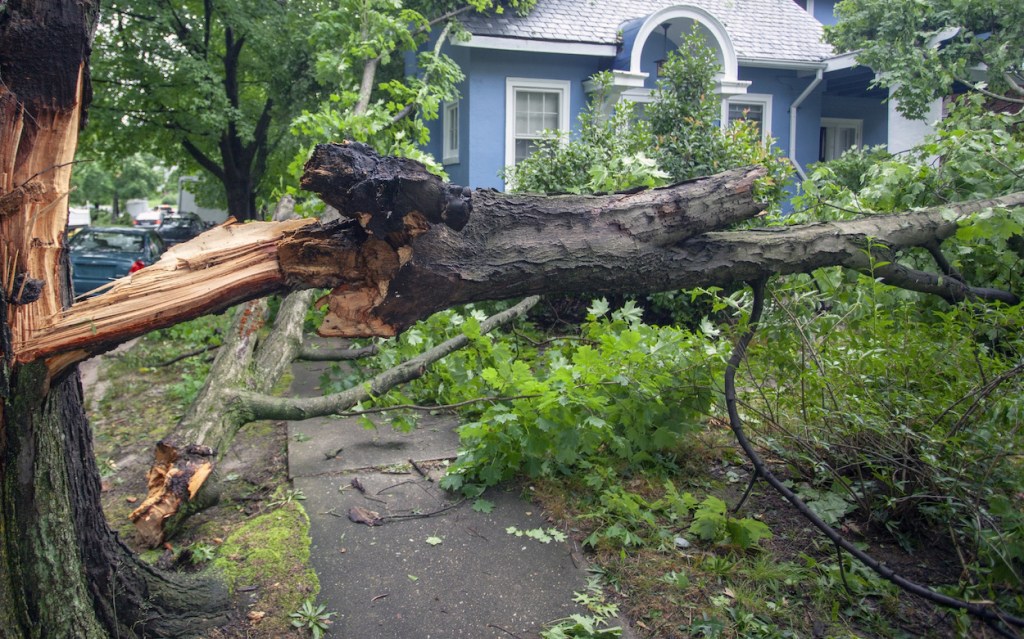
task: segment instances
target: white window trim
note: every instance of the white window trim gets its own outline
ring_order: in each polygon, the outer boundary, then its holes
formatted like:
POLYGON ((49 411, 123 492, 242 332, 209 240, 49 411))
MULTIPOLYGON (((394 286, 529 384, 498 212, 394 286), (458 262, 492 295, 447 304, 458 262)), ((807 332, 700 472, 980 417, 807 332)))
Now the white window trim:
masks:
POLYGON ((820 128, 854 128, 856 132, 855 139, 855 146, 859 147, 863 146, 863 119, 844 118, 822 117, 820 121, 820 128))
POLYGON ((636 88, 632 89, 628 89, 622 92, 621 98, 637 104, 647 104, 652 103, 656 100, 655 89, 645 88, 636 88))
POLYGON ((459 163, 459 146, 461 142, 459 101, 444 102, 442 113, 442 164, 446 165, 459 163), (456 111, 454 125, 456 128, 457 144, 454 148, 449 146, 451 130, 451 119, 449 115, 452 110, 456 111))
POLYGON ((570 130, 569 105, 571 85, 571 81, 508 77, 506 81, 505 142, 505 166, 512 166, 515 161, 515 92, 520 89, 550 91, 559 93, 559 130, 565 137, 570 130))
POLYGON ((762 141, 766 143, 768 139, 772 134, 772 108, 773 98, 772 94, 752 93, 741 94, 728 99, 722 100, 720 121, 723 129, 728 128, 729 124, 728 116, 730 103, 745 104, 757 104, 762 106, 762 111, 763 117, 761 129, 762 141))

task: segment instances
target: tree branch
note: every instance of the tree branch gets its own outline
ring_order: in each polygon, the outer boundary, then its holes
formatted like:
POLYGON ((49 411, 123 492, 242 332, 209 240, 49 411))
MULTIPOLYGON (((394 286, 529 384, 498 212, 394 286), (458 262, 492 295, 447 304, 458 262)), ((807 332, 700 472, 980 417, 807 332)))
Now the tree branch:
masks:
POLYGON ((186 138, 182 138, 182 147, 195 159, 198 164, 213 175, 219 180, 224 181, 225 177, 224 171, 222 167, 218 165, 205 154, 189 140, 186 138))
POLYGON ((334 349, 314 348, 307 345, 304 345, 298 354, 298 359, 309 361, 347 361, 365 358, 376 354, 379 350, 376 345, 371 345, 364 347, 356 348, 334 349))
MULTIPOLYGON (((805 273, 821 267, 839 265, 877 274, 867 253, 869 246, 897 250, 941 241, 957 232, 957 217, 982 208, 1024 206, 1024 193, 897 215, 867 217, 851 221, 746 231, 716 231, 759 213, 751 192, 761 169, 741 169, 664 188, 599 196, 534 196, 469 190, 443 183, 416 162, 373 155, 366 146, 352 143, 326 161, 320 148, 308 165, 304 183, 349 219, 326 224, 314 220, 224 225, 169 251, 159 262, 113 284, 105 294, 85 300, 37 325, 36 332, 19 336, 14 349, 19 362, 45 357, 52 372, 138 335, 267 294, 302 288, 329 288, 332 292, 321 300, 327 311, 320 334, 347 337, 391 336, 440 309, 474 301, 517 298, 549 292, 594 294, 643 293, 707 286, 726 286, 775 274, 805 273)), ((992 293, 895 265, 880 274, 896 284, 957 300, 972 295, 1011 302, 1009 294, 992 293)))
MULTIPOLYGON (((256 419, 300 420, 340 413, 360 402, 385 393, 393 387, 420 377, 428 370, 429 366, 446 356, 468 345, 470 339, 464 335, 458 335, 401 364, 381 373, 365 383, 342 392, 321 397, 305 398, 278 398, 239 390, 235 394, 238 407, 256 419)), ((539 297, 533 296, 525 299, 506 311, 491 316, 480 325, 480 334, 485 334, 522 316, 539 301, 539 297)))
POLYGON ((1016 104, 1024 104, 1024 99, 1015 98, 990 91, 969 80, 961 78, 956 78, 957 81, 989 98, 1000 100, 1016 104))

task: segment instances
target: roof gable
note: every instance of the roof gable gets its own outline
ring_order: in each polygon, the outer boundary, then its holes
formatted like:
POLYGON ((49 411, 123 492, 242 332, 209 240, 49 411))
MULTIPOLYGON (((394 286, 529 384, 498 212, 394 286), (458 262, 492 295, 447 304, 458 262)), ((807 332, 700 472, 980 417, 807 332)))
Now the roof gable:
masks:
POLYGON ((533 11, 523 18, 512 14, 475 14, 465 17, 463 21, 468 31, 476 36, 595 45, 619 45, 622 26, 627 22, 644 18, 660 10, 674 6, 691 6, 708 12, 726 27, 740 62, 769 61, 803 63, 820 61, 832 55, 832 47, 822 42, 822 24, 790 0, 690 0, 686 2, 657 0, 539 0, 533 11))

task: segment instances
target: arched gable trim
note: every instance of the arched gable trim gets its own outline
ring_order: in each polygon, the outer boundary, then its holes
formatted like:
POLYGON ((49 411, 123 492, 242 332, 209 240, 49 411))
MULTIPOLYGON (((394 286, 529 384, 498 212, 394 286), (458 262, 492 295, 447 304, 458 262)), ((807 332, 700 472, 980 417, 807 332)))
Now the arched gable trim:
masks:
POLYGON ((722 57, 722 81, 731 82, 738 80, 738 61, 734 46, 724 25, 716 18, 704 9, 688 5, 676 5, 659 10, 643 19, 632 38, 628 72, 635 74, 641 73, 641 56, 647 40, 663 23, 682 18, 689 19, 700 24, 711 34, 715 41, 709 44, 718 49, 722 57))

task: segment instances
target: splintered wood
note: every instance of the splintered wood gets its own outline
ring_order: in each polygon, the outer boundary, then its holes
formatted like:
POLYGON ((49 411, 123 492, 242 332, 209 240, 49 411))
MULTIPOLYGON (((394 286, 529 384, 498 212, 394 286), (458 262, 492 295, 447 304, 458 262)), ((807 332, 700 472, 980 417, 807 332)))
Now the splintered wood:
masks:
POLYGON ((164 522, 179 510, 181 504, 193 499, 214 468, 214 452, 211 448, 202 446, 187 446, 181 449, 172 443, 161 441, 156 445, 155 462, 147 474, 148 497, 129 516, 143 542, 153 549, 164 541, 164 522))
POLYGON ((46 356, 50 370, 59 370, 88 356, 98 344, 108 344, 112 347, 137 335, 174 324, 239 303, 248 299, 284 288, 284 279, 276 258, 277 247, 282 238, 305 225, 316 224, 316 220, 294 220, 285 222, 238 224, 231 221, 207 232, 194 240, 171 248, 157 263, 115 282, 100 295, 76 302, 70 309, 52 316, 31 336, 16 344, 19 359, 25 362, 46 356))

